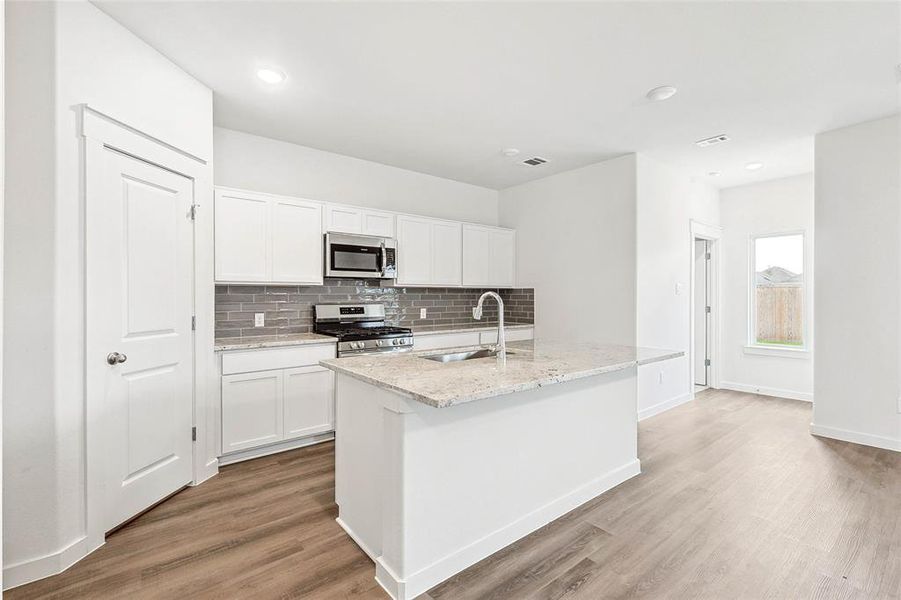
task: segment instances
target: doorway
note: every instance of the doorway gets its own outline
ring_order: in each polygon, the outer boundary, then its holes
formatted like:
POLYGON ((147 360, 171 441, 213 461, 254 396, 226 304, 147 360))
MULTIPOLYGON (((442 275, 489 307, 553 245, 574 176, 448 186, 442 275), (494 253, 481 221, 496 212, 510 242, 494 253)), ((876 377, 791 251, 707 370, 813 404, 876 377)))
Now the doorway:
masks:
POLYGON ((87 553, 102 544, 105 534, 194 481, 196 360, 195 347, 195 213, 197 194, 197 167, 182 154, 85 107, 81 121, 84 140, 86 355, 87 553))
POLYGON ((692 220, 690 224, 690 236, 691 278, 689 312, 690 353, 689 366, 692 395, 707 388, 718 388, 719 368, 719 276, 721 227, 692 220))
POLYGON ((694 291, 694 353, 694 378, 693 382, 697 391, 708 386, 708 372, 710 364, 709 343, 710 324, 709 319, 711 309, 709 296, 710 290, 710 243, 707 239, 694 238, 694 270, 695 274, 694 291))

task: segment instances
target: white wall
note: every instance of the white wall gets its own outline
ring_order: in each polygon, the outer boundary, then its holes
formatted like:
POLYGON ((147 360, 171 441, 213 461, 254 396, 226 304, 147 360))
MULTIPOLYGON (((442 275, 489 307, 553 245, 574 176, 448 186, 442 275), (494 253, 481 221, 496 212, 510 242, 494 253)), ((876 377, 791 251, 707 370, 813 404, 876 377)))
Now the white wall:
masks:
POLYGON ((215 128, 214 133, 216 163, 214 173, 215 184, 219 185, 342 203, 443 218, 489 224, 497 224, 498 193, 494 190, 289 143, 223 128, 215 128))
POLYGON ((516 277, 518 286, 535 287, 536 335, 546 339, 634 344, 636 311, 635 290, 636 281, 635 230, 636 191, 635 183, 636 160, 634 154, 554 175, 500 191, 500 225, 517 229, 516 277))
POLYGON ((686 354, 681 358, 643 366, 639 370, 639 417, 645 418, 691 399, 692 385, 690 363, 691 324, 690 320, 692 247, 690 222, 695 220, 711 226, 719 223, 719 206, 717 189, 699 182, 648 156, 639 153, 637 167, 637 345, 682 350, 686 354))
POLYGON ((4 353, 3 408, 4 446, 4 584, 15 585, 77 559, 85 539, 84 334, 83 201, 81 195, 81 146, 75 108, 83 103, 201 158, 212 158, 212 93, 88 2, 33 3, 7 2, 7 53, 8 57, 7 140, 17 151, 6 156, 7 194, 5 233, 5 347, 17 350, 4 353))
POLYGON ((788 358, 771 355, 746 354, 744 349, 748 342, 750 266, 750 240, 752 236, 782 232, 803 231, 805 235, 805 271, 807 275, 805 337, 808 347, 812 347, 814 331, 813 276, 814 272, 814 177, 812 173, 721 190, 722 258, 722 310, 721 387, 795 399, 811 400, 813 395, 813 362, 811 352, 792 354, 798 358, 788 358))
POLYGON ((901 237, 901 148, 901 118, 896 116, 818 134, 815 141, 815 210, 816 244, 815 291, 816 305, 813 433, 901 451, 901 415, 899 411, 899 300, 899 241, 901 237))

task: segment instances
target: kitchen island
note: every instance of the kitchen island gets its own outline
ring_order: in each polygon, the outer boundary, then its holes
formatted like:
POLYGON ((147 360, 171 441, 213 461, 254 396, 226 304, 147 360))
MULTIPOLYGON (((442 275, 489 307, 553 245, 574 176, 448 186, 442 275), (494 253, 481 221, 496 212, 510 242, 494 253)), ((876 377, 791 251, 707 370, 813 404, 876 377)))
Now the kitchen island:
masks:
POLYGON ((440 351, 388 356, 362 356, 321 361, 321 365, 336 372, 336 501, 339 507, 338 522, 376 564, 376 579, 393 598, 408 600, 640 472, 637 450, 637 366, 680 356, 681 352, 606 345, 547 343, 539 340, 509 344, 505 365, 492 357, 446 362, 432 360, 440 351))

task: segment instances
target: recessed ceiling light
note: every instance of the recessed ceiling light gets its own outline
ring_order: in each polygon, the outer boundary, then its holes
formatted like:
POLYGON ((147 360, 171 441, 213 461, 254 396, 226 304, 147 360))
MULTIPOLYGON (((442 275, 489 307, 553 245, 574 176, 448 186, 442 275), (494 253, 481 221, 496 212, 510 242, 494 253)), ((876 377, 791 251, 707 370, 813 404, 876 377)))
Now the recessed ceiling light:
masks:
POLYGON ((746 170, 755 171, 760 169, 765 165, 761 162, 750 162, 745 165, 746 170))
POLYGON ((275 84, 282 83, 286 78, 286 74, 280 70, 269 68, 262 68, 257 71, 258 78, 264 82, 270 84, 275 84))
POLYGON ((713 177, 717 177, 721 175, 721 172, 717 171, 710 171, 709 173, 708 171, 708 176, 713 177))
POLYGON ((517 156, 520 152, 520 150, 515 148, 507 148, 502 150, 502 154, 505 156, 509 157, 513 157, 517 156))
POLYGON ((675 87, 666 85, 654 88, 647 92, 646 96, 649 100, 657 102, 669 99, 677 93, 677 89, 675 87))

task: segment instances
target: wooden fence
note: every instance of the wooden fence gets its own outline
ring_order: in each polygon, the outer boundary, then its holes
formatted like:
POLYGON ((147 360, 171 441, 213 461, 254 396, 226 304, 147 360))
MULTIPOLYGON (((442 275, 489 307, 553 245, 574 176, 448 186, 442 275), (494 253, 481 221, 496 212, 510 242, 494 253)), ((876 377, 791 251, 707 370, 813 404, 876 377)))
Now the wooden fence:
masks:
POLYGON ((756 296, 757 308, 757 341, 764 343, 803 344, 802 322, 803 312, 803 288, 799 285, 789 285, 757 286, 756 296))

